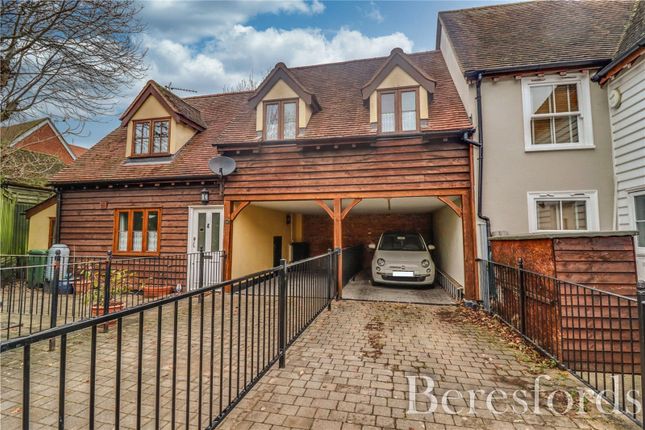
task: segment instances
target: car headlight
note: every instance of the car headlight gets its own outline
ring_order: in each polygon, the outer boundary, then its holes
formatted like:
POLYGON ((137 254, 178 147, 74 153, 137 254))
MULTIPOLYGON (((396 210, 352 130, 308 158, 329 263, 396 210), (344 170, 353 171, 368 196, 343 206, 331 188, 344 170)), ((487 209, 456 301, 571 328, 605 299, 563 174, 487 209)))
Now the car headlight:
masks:
POLYGON ((385 260, 381 258, 377 259, 377 264, 378 266, 382 266, 385 265, 385 260))
POLYGON ((430 261, 426 259, 424 259, 421 263, 422 267, 426 268, 429 267, 430 263, 430 261))

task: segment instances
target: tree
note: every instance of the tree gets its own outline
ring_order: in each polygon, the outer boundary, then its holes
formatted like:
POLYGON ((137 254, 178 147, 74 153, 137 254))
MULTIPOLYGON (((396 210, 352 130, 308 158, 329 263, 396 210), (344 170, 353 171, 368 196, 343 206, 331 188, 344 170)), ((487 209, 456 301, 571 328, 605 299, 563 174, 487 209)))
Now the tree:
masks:
POLYGON ((273 69, 269 68, 263 73, 259 79, 255 77, 254 71, 252 69, 249 73, 249 75, 247 78, 243 78, 239 81, 232 85, 227 85, 222 88, 222 92, 233 92, 254 91, 272 70, 273 69))
POLYGON ((137 17, 141 7, 132 0, 77 0, 37 1, 3 0, 1 8, 0 48, 2 56, 0 60, 0 122, 19 120, 26 116, 47 116, 56 120, 83 122, 93 117, 108 114, 114 105, 116 94, 143 76, 146 69, 142 62, 145 53, 135 39, 145 28, 137 17))

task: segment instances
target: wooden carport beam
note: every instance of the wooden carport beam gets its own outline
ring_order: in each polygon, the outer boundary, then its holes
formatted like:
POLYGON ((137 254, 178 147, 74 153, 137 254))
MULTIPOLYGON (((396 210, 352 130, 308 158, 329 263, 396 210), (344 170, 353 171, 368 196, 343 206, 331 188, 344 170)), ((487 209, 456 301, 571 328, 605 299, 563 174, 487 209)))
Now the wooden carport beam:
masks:
POLYGON ((448 197, 439 196, 438 199, 452 209, 458 217, 462 218, 462 208, 453 201, 448 197))
POLYGON ((242 201, 244 202, 240 202, 238 206, 233 210, 230 216, 230 222, 234 221, 241 211, 245 209, 250 203, 250 201, 242 201))
POLYGON ((346 217, 353 208, 362 201, 362 198, 355 198, 346 208, 342 210, 341 217, 341 219, 345 219, 346 217))
POLYGON ((315 200, 314 202, 327 212, 326 213, 330 216, 330 218, 334 219, 334 213, 327 205, 323 200, 315 200))

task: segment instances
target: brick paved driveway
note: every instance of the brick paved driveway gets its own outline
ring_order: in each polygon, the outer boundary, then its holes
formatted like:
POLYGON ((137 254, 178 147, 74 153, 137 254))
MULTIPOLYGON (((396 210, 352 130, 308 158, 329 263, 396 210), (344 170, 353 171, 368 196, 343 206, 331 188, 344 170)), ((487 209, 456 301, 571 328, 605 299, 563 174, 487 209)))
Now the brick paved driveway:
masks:
MULTIPOLYGON (((286 369, 273 368, 223 422, 220 428, 229 429, 366 429, 379 428, 414 429, 445 429, 465 427, 487 429, 624 429, 637 427, 621 415, 601 415, 589 404, 589 413, 581 415, 571 411, 561 417, 546 410, 548 394, 557 388, 573 391, 582 386, 565 372, 537 367, 522 354, 496 338, 497 334, 456 319, 457 308, 417 305, 345 301, 335 304, 332 312, 323 312, 288 352, 286 369), (408 414, 408 387, 406 375, 425 375, 433 378, 436 383, 435 393, 440 397, 446 390, 485 390, 485 394, 477 394, 472 416, 468 411, 465 400, 454 400, 449 403, 464 410, 458 415, 436 412, 430 415, 408 414), (496 416, 485 407, 485 396, 496 387, 511 393, 519 388, 532 391, 535 375, 547 373, 552 381, 542 381, 541 415, 507 413, 496 416)), ((555 409, 562 410, 567 403, 556 396, 555 409)), ((501 411, 511 401, 496 401, 494 405, 501 411)), ((417 402, 419 410, 427 409, 427 402, 417 402)), ((527 402, 533 406, 533 398, 529 395, 527 402)))

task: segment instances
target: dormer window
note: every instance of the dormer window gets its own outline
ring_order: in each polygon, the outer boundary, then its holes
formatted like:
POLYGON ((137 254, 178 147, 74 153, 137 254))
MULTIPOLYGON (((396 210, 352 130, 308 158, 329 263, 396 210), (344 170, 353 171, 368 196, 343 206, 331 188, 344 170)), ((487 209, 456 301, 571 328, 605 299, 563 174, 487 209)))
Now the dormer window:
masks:
POLYGON ((378 90, 379 104, 379 132, 384 133, 401 132, 418 130, 419 126, 418 93, 418 88, 400 88, 396 89, 378 90))
POLYGON ((290 140, 296 138, 298 123, 298 99, 282 100, 278 101, 264 102, 264 107, 265 111, 264 115, 265 121, 264 127, 265 133, 265 140, 290 140))
POLYGON ((134 131, 132 151, 132 156, 141 156, 164 155, 169 153, 170 119, 153 119, 155 120, 134 121, 134 131))

